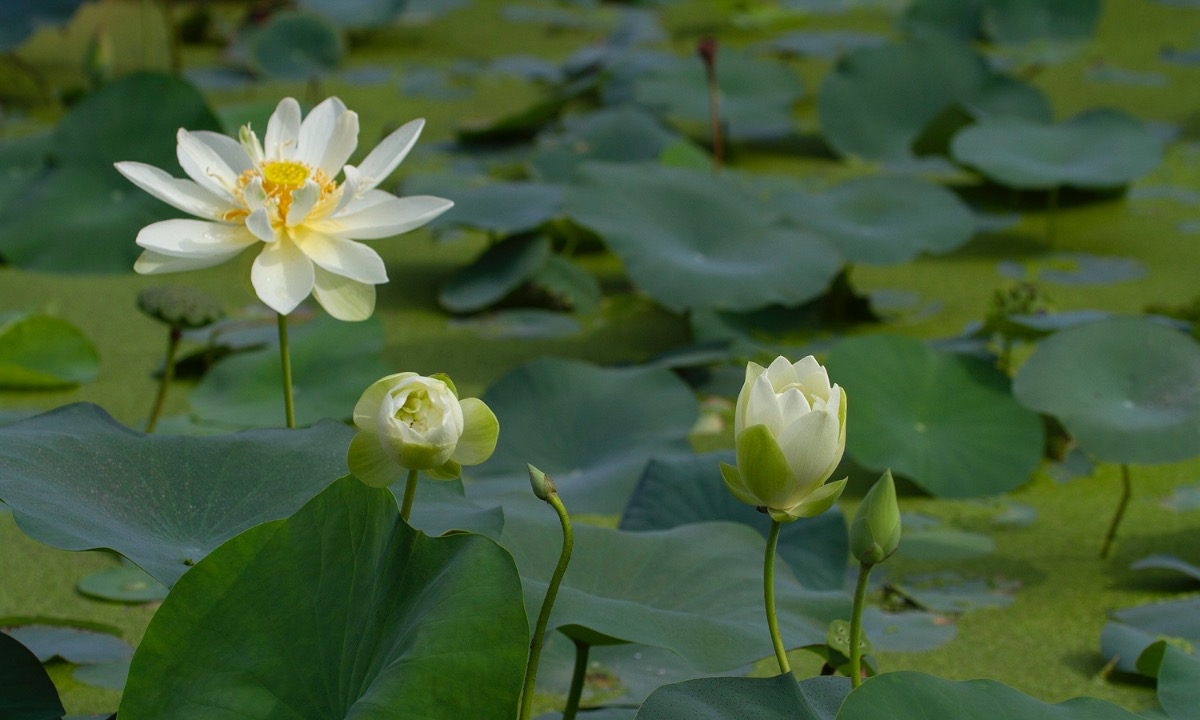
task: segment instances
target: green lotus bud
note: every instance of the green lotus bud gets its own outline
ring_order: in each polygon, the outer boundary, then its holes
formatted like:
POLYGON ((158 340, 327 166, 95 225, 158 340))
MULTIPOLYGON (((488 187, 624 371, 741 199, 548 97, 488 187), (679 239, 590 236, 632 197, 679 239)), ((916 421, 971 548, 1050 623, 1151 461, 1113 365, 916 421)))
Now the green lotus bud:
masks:
POLYGON ((868 492, 856 512, 850 527, 850 549, 855 558, 865 565, 872 565, 882 562, 896 551, 901 538, 901 521, 893 477, 888 469, 868 492))
POLYGON ((404 470, 420 470, 434 478, 451 479, 461 475, 461 466, 483 463, 495 449, 499 432, 498 421, 488 406, 477 398, 459 399, 453 387, 437 377, 424 377, 412 371, 388 376, 372 384, 355 405, 353 420, 359 431, 351 443, 347 458, 350 471, 369 485, 383 487, 404 477, 404 470))
POLYGON ((727 488, 741 501, 763 508, 779 523, 814 516, 829 508, 839 496, 846 481, 825 484, 842 458, 846 434, 846 395, 838 385, 830 383, 826 370, 811 355, 794 364, 780 356, 766 368, 753 363, 748 363, 745 382, 737 400, 734 425, 737 466, 721 463, 721 472, 727 488))
POLYGON ((556 486, 552 478, 548 477, 539 469, 531 465, 527 465, 532 488, 535 496, 544 501, 549 501, 550 495, 556 493, 556 486))
POLYGON ((184 286, 158 286, 139 291, 136 302, 139 309, 145 314, 170 326, 185 329, 202 328, 219 320, 223 315, 220 305, 213 297, 204 291, 184 286))

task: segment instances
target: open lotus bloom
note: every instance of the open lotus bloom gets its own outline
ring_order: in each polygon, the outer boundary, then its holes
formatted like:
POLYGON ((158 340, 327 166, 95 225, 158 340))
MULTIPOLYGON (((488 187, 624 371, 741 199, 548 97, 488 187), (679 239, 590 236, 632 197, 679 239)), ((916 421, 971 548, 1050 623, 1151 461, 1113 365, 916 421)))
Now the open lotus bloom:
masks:
POLYGON ((780 356, 766 368, 748 362, 745 381, 736 403, 734 429, 737 467, 722 463, 721 470, 726 486, 740 501, 766 509, 774 520, 783 522, 816 515, 829 508, 841 494, 846 480, 825 484, 839 463, 845 448, 846 414, 846 395, 837 384, 831 385, 826 370, 811 355, 793 364, 780 356))
POLYGON ((462 466, 483 463, 494 452, 499 432, 498 421, 488 406, 476 397, 459 400, 455 386, 443 375, 424 377, 412 371, 385 377, 372 384, 364 393, 354 409, 354 422, 359 431, 350 444, 347 460, 350 471, 368 485, 383 487, 404 478, 409 470, 420 470, 437 479, 453 479, 460 475, 462 466))
POLYGON ((251 269, 251 282, 258 297, 276 312, 287 315, 311 293, 332 316, 344 320, 365 320, 374 311, 375 285, 388 282, 384 262, 374 250, 358 241, 391 237, 425 224, 452 206, 451 201, 431 196, 398 197, 376 188, 400 163, 415 144, 424 121, 410 121, 387 137, 357 167, 345 164, 357 146, 358 117, 338 99, 331 96, 302 119, 298 101, 285 97, 270 118, 263 141, 245 125, 238 140, 212 132, 178 130, 177 157, 189 179, 180 179, 145 163, 119 162, 115 167, 134 184, 170 205, 202 219, 176 219, 153 223, 140 231, 135 242, 145 250, 134 265, 137 272, 147 274, 176 272, 210 267, 230 259, 254 245, 260 249, 251 269))

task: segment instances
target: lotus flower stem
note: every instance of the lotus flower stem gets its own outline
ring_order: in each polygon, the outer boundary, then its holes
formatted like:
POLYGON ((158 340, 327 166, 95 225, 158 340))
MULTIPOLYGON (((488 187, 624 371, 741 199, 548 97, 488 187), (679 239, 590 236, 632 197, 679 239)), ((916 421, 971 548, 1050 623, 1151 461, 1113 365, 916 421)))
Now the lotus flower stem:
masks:
POLYGON ((709 100, 710 128, 713 152, 712 159, 712 174, 718 174, 723 166, 724 157, 723 136, 720 119, 719 87, 716 70, 717 41, 712 38, 704 38, 698 42, 697 51, 704 64, 706 75, 709 100))
POLYGON ((1122 520, 1131 496, 1131 483, 1130 470, 1128 464, 1121 464, 1122 480, 1122 490, 1116 511, 1109 525, 1100 553, 1100 558, 1105 559, 1109 557, 1118 527, 1122 520))
POLYGON ((293 397, 291 366, 288 339, 287 315, 277 312, 277 322, 279 339, 286 421, 287 428, 291 429, 295 428, 295 415, 293 397))
POLYGON ((590 644, 576 639, 575 643, 576 653, 571 685, 562 716, 562 720, 574 720, 577 713, 586 676, 590 644))
POLYGON ((144 432, 148 434, 153 432, 159 418, 169 386, 173 379, 175 368, 175 358, 182 336, 182 328, 173 325, 170 330, 164 366, 156 396, 144 432))
MULTIPOLYGON (((531 711, 537 671, 548 623, 558 591, 570 560, 573 549, 573 531, 569 515, 556 490, 553 480, 540 471, 530 466, 529 470, 535 493, 553 507, 559 518, 563 534, 563 544, 559 559, 551 578, 534 628, 521 698, 518 720, 529 720, 531 711)), ((562 720, 573 718, 577 709, 587 664, 589 645, 576 641, 576 665, 571 692, 562 720)))
POLYGON ((773 519, 767 539, 766 551, 764 563, 764 592, 765 606, 768 625, 781 674, 791 673, 791 669, 784 645, 780 634, 776 612, 774 590, 774 566, 781 523, 773 519))
POLYGON ((407 522, 409 518, 413 504, 419 476, 419 471, 414 469, 410 469, 408 475, 404 493, 400 512, 401 518, 407 522))
POLYGON ((849 639, 850 680, 852 688, 858 688, 862 681, 861 663, 862 649, 862 616, 869 576, 874 564, 860 563, 860 568, 854 596, 849 639))

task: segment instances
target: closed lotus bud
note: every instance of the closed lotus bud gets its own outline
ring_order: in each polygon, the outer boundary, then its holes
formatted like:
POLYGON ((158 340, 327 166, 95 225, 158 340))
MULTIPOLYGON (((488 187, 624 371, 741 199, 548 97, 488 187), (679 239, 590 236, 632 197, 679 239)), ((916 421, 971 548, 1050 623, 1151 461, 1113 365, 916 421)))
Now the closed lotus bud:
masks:
POLYGON ((866 565, 872 565, 882 562, 896 551, 901 538, 901 520, 892 473, 888 469, 868 492, 857 510, 850 526, 850 550, 858 561, 866 565))
POLYGON ((734 424, 737 467, 722 463, 721 470, 726 486, 739 500, 764 509, 779 523, 814 516, 828 509, 840 495, 846 480, 825 484, 841 460, 845 446, 846 418, 846 395, 837 384, 831 385, 826 370, 811 355, 794 364, 780 356, 766 368, 752 362, 747 365, 746 379, 737 401, 734 424))
POLYGON ((476 398, 459 399, 452 383, 444 376, 424 377, 412 371, 388 376, 372 384, 361 397, 354 410, 354 422, 359 431, 350 444, 347 460, 351 472, 368 485, 383 487, 405 477, 408 470, 419 470, 434 478, 453 479, 461 475, 461 466, 482 463, 493 453, 497 442, 499 430, 498 420, 486 404, 476 398))

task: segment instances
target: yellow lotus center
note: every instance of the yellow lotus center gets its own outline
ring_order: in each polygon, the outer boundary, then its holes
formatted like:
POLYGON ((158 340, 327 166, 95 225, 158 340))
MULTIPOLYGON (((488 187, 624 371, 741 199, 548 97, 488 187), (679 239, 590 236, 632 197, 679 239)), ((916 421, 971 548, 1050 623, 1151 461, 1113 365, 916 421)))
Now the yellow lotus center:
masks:
POLYGON ((428 429, 428 417, 431 404, 428 391, 424 389, 419 389, 410 393, 401 407, 395 412, 394 417, 398 420, 419 431, 424 431, 428 429))
POLYGON ((264 182, 264 187, 270 195, 276 189, 291 189, 301 187, 309 177, 309 168, 300 163, 289 161, 271 161, 263 164, 262 169, 262 175, 264 182))

